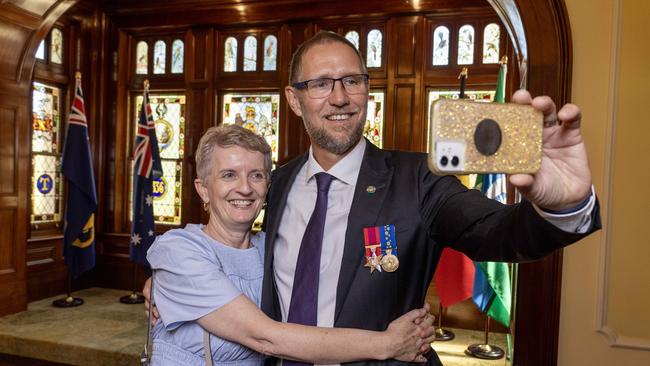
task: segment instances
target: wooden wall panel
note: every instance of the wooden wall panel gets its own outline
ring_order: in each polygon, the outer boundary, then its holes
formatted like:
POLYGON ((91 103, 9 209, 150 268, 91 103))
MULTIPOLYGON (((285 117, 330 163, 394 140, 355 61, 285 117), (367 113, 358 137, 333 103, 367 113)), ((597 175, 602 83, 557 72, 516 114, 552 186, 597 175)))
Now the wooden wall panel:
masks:
MULTIPOLYGON (((15 235, 16 221, 16 210, 12 209, 2 209, 0 212, 0 242, 4 243, 9 242, 14 239, 15 235)), ((16 248, 12 246, 0 246, 0 274, 15 273, 18 268, 16 252, 16 248)))
POLYGON ((30 35, 30 31, 18 25, 2 21, 0 23, 0 42, 3 46, 0 49, 0 78, 5 79, 14 80, 16 77, 16 69, 19 64, 25 46, 28 42, 30 35))
POLYGON ((17 107, 7 107, 0 105, 0 170, 2 173, 0 176, 0 195, 15 194, 16 170, 16 164, 17 160, 16 151, 16 121, 17 107))
POLYGON ((395 73, 395 77, 399 78, 408 77, 415 77, 415 54, 416 44, 414 24, 411 22, 399 22, 395 25, 396 37, 396 42, 392 45, 396 51, 395 73))
POLYGON ((411 127, 412 123, 411 120, 413 112, 413 100, 415 91, 413 85, 396 85, 394 95, 394 111, 392 116, 394 123, 393 138, 394 144, 394 148, 400 150, 410 150, 412 135, 411 127))

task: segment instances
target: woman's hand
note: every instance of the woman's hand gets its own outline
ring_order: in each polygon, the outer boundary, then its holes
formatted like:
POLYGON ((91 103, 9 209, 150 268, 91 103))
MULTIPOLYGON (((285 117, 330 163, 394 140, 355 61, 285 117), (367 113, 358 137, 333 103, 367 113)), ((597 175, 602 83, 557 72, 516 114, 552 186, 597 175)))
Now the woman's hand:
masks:
POLYGON ((385 332, 386 336, 386 342, 385 349, 389 350, 388 358, 409 362, 426 362, 424 355, 431 350, 430 343, 434 341, 435 337, 434 318, 429 312, 429 305, 425 304, 423 308, 413 310, 403 315, 390 323, 385 332))

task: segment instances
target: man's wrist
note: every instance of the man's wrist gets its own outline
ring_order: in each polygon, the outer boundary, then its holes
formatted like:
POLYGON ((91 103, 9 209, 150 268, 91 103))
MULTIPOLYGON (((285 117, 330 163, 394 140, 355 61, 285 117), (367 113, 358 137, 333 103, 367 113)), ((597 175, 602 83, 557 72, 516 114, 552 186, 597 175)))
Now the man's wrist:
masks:
POLYGON ((546 213, 553 215, 565 215, 575 213, 580 211, 586 207, 590 203, 591 199, 594 194, 593 191, 593 186, 592 188, 587 196, 580 202, 576 205, 572 207, 566 209, 560 210, 552 210, 541 207, 538 208, 546 213))

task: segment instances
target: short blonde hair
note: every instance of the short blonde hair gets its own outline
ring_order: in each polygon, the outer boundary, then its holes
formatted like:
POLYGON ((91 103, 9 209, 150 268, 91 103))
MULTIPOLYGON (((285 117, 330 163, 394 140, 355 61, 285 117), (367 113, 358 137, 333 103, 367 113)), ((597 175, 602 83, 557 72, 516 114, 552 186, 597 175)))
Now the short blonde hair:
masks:
POLYGON ((200 139, 196 152, 195 161, 196 161, 197 177, 204 182, 207 182, 212 173, 212 167, 211 158, 215 147, 227 148, 233 146, 239 146, 251 151, 263 153, 264 159, 264 166, 268 178, 272 167, 271 152, 271 148, 263 137, 247 129, 237 125, 222 125, 209 128, 200 139))

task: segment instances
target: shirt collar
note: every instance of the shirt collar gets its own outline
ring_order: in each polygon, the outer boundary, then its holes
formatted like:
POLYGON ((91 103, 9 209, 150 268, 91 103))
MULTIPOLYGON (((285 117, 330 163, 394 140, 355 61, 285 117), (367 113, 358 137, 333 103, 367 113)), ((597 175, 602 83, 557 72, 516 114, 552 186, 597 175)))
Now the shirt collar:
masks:
MULTIPOLYGON (((366 145, 366 140, 362 137, 355 147, 330 169, 327 173, 346 184, 352 185, 356 184, 364 154, 366 145)), ((306 169, 306 179, 307 183, 315 174, 325 171, 318 163, 314 157, 312 147, 310 146, 308 159, 306 169)))

